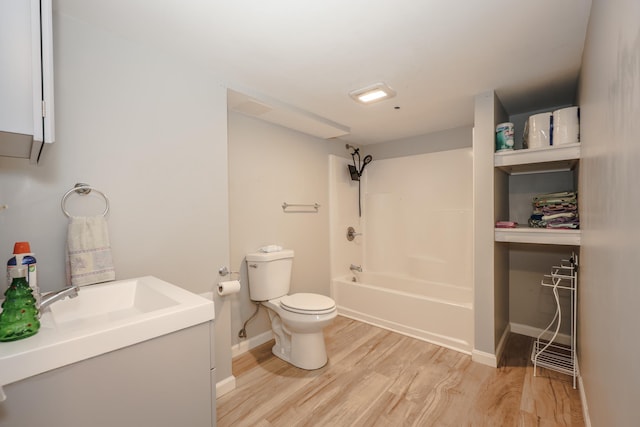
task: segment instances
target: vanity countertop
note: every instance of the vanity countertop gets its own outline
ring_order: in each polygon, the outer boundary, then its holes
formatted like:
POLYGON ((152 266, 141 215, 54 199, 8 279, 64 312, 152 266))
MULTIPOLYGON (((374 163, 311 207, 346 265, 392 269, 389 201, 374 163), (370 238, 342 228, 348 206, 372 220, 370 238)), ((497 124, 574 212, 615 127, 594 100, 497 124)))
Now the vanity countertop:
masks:
POLYGON ((123 280, 82 287, 77 297, 56 302, 42 312, 40 331, 34 336, 17 341, 0 343, 0 387, 54 369, 199 324, 214 320, 214 302, 152 276, 138 278, 123 280))

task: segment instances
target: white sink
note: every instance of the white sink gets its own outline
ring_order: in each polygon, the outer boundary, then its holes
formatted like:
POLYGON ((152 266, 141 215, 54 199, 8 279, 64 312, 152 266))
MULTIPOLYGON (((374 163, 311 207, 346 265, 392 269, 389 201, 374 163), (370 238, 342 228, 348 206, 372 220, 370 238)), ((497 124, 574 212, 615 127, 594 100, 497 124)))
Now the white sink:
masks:
POLYGON ((32 337, 12 342, 0 343, 0 387, 34 375, 192 326, 214 319, 214 306, 212 301, 154 277, 148 276, 81 287, 76 298, 57 301, 42 312, 40 331, 32 337))
POLYGON ((103 323, 117 322, 126 319, 132 319, 141 315, 179 305, 180 301, 179 296, 173 295, 176 287, 151 277, 121 281, 81 288, 78 297, 65 299, 51 304, 42 314, 41 321, 42 327, 48 328, 63 327, 81 327, 103 323))

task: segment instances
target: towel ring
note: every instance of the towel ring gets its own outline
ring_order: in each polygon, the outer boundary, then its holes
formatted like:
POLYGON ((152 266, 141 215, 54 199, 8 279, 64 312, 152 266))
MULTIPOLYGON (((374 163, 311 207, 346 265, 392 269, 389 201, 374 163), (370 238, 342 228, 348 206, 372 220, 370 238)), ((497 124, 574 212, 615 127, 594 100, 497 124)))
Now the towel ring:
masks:
POLYGON ((61 201, 61 208, 64 214, 67 218, 71 218, 71 216, 65 207, 66 202, 68 197, 74 192, 81 195, 86 195, 93 191, 97 192, 99 194, 104 198, 105 202, 105 209, 102 214, 105 218, 109 212, 110 206, 109 200, 105 193, 87 184, 77 183, 74 187, 66 192, 63 197, 61 201))

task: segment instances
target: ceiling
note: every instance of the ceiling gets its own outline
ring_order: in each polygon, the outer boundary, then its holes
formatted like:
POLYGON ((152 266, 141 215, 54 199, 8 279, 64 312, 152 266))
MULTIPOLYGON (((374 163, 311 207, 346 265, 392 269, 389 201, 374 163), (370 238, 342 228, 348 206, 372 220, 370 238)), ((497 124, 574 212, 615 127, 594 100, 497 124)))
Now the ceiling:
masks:
POLYGON ((137 42, 199 62, 231 89, 230 108, 268 120, 268 116, 278 116, 281 124, 325 138, 336 137, 350 143, 362 145, 389 141, 473 124, 474 95, 494 89, 507 111, 514 114, 573 103, 591 4, 591 0, 546 0, 526 1, 498 0, 327 0, 317 1, 281 0, 54 0, 54 10, 137 42), (398 93, 395 98, 368 106, 357 105, 347 93, 378 82, 385 82, 398 93))

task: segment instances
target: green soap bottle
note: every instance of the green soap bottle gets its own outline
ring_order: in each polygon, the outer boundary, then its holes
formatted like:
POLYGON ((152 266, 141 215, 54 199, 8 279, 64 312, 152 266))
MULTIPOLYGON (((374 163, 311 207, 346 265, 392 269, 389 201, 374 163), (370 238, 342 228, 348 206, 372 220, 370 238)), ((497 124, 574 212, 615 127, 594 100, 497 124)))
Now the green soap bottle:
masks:
POLYGON ((22 267, 12 269, 12 282, 5 294, 5 299, 1 306, 3 311, 0 314, 0 342, 13 341, 28 337, 36 334, 40 327, 38 308, 36 306, 36 301, 31 289, 26 279, 26 270, 22 267))

